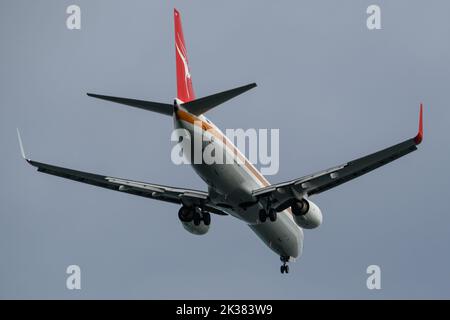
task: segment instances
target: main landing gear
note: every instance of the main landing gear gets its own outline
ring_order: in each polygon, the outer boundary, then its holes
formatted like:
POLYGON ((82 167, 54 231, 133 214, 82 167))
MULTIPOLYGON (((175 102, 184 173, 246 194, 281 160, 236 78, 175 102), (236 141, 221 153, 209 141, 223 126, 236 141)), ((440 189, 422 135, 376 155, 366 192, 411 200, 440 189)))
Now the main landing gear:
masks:
POLYGON ((277 213, 275 209, 271 208, 268 211, 264 209, 261 209, 259 212, 259 218, 260 222, 264 223, 268 217, 271 220, 269 221, 275 222, 277 219, 277 213))
POLYGON ((283 263, 284 264, 280 267, 280 271, 282 274, 287 273, 285 274, 289 273, 289 266, 287 264, 288 260, 289 262, 289 257, 281 256, 280 259, 283 263))
POLYGON ((181 221, 186 223, 193 222, 195 226, 199 226, 201 222, 202 220, 206 226, 209 226, 211 222, 211 218, 210 213, 203 209, 199 207, 192 207, 182 206, 179 210, 178 214, 179 218, 181 221))
POLYGON ((275 222, 277 219, 277 211, 273 208, 271 206, 271 199, 269 198, 265 204, 266 208, 264 210, 264 208, 259 211, 259 220, 262 224, 263 223, 269 218, 271 222, 275 222))

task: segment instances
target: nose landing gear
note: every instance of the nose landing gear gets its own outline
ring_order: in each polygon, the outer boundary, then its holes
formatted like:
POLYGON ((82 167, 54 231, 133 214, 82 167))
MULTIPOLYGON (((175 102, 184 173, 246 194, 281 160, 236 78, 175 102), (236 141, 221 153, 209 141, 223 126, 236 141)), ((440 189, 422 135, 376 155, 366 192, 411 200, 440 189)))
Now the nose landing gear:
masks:
POLYGON ((284 264, 280 267, 280 271, 282 274, 287 273, 285 274, 289 273, 289 266, 287 264, 288 260, 289 262, 289 257, 283 256, 281 256, 280 259, 283 263, 284 264))

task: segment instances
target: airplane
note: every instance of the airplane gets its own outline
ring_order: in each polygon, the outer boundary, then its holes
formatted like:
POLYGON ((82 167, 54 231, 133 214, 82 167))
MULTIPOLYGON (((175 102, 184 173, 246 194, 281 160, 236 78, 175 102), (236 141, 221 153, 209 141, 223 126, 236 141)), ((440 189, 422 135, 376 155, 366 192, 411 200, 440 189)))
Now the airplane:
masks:
POLYGON ((303 251, 304 237, 303 229, 313 229, 320 226, 323 219, 321 209, 309 198, 356 178, 414 151, 423 139, 423 104, 420 105, 419 128, 416 136, 382 150, 326 170, 281 183, 271 184, 219 129, 204 114, 219 105, 255 87, 254 83, 197 99, 194 92, 182 26, 180 12, 174 8, 177 96, 172 104, 124 98, 88 93, 88 96, 158 113, 172 118, 175 128, 187 130, 192 136, 199 135, 218 150, 236 155, 243 161, 223 164, 192 163, 192 167, 207 185, 207 191, 188 189, 113 177, 70 169, 32 160, 26 156, 19 130, 17 132, 22 157, 40 172, 120 192, 176 204, 180 206, 178 213, 179 220, 185 229, 195 235, 203 235, 208 232, 211 222, 211 214, 217 215, 232 216, 247 224, 254 233, 275 253, 280 256, 281 264, 280 273, 289 273, 289 262, 301 256, 303 251))

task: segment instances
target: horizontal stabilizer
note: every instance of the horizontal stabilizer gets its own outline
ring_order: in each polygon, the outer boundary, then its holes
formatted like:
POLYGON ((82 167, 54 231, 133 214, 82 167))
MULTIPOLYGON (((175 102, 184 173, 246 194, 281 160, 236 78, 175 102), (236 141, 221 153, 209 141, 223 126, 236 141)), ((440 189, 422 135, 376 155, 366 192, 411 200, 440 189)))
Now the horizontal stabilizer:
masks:
POLYGON ((223 103, 251 89, 257 86, 255 82, 247 85, 226 91, 201 98, 182 104, 183 107, 189 112, 197 116, 202 114, 223 103))
POLYGON ((130 106, 142 109, 149 111, 160 113, 165 115, 172 116, 173 112, 173 105, 169 104, 155 102, 139 100, 124 98, 108 96, 95 94, 87 93, 88 96, 104 100, 113 102, 130 106))

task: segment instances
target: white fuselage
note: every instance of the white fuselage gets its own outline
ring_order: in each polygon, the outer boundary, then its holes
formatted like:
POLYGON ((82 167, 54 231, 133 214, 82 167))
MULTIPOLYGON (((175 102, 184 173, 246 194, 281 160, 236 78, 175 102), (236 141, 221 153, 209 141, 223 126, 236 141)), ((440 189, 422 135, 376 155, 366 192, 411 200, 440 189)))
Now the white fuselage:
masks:
POLYGON ((209 144, 214 144, 215 152, 225 152, 240 157, 241 161, 233 161, 233 163, 218 163, 206 164, 202 161, 199 165, 190 160, 195 171, 208 184, 211 201, 224 211, 237 218, 246 222, 249 226, 269 248, 281 256, 296 258, 301 255, 303 247, 303 231, 295 222, 289 210, 280 211, 275 222, 268 221, 263 223, 259 222, 259 211, 263 208, 263 204, 257 201, 252 195, 252 191, 270 184, 259 172, 222 133, 218 128, 203 116, 196 117, 180 108, 174 117, 174 124, 176 129, 184 129, 189 132, 192 142, 196 139, 203 139, 202 149, 209 144), (242 206, 243 202, 249 205, 242 206))

